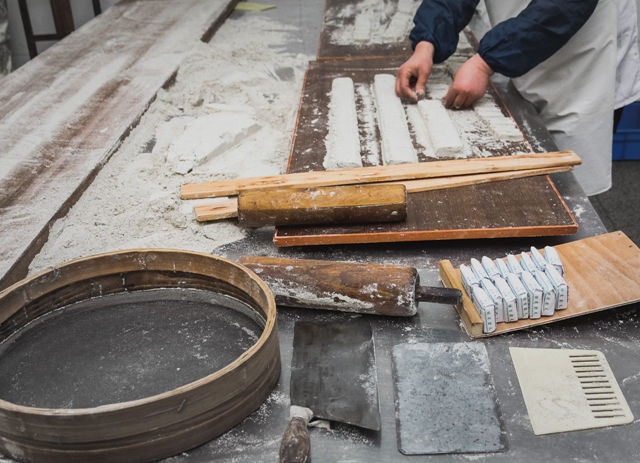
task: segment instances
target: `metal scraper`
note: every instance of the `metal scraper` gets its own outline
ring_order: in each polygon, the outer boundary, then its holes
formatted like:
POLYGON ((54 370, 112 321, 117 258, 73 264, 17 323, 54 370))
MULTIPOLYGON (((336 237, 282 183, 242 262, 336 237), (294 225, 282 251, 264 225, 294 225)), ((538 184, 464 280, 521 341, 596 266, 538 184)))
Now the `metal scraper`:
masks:
MULTIPOLYGON (((294 327, 293 356, 292 361, 290 390, 292 409, 296 406, 310 409, 314 417, 333 421, 337 421, 376 431, 381 429, 373 339, 370 322, 362 317, 352 320, 333 322, 297 322, 294 327)), ((305 444, 308 452, 308 432, 300 419, 296 419, 296 414, 292 412, 292 418, 283 438, 280 451, 281 461, 307 461, 302 457, 298 459, 285 456, 298 453, 305 444)), ((309 422, 310 415, 304 421, 309 422)))
POLYGON ((505 448, 505 437, 501 426, 495 394, 490 378, 487 351, 482 343, 416 343, 395 345, 392 352, 396 406, 398 445, 400 452, 407 455, 430 454, 495 452, 505 448))

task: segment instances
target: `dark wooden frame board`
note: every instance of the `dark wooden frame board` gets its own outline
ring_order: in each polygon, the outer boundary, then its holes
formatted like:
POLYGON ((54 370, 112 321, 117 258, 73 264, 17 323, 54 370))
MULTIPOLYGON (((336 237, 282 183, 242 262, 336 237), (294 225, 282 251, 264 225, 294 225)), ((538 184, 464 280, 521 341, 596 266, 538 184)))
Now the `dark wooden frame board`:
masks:
POLYGON ((537 319, 525 319, 514 322, 498 323, 495 331, 491 333, 483 333, 483 324, 476 308, 463 287, 459 269, 454 267, 449 260, 440 261, 439 267, 441 279, 446 287, 460 289, 463 294, 462 302, 455 306, 467 332, 473 338, 488 337, 550 323, 596 312, 619 307, 640 301, 640 249, 621 230, 555 246, 565 269, 564 277, 569 286, 569 304, 567 309, 556 311, 554 315, 537 319))
MULTIPOLYGON (((337 44, 332 42, 332 34, 343 31, 354 26, 358 5, 365 0, 326 0, 324 14, 323 26, 321 32, 317 56, 318 60, 346 59, 370 57, 380 57, 401 56, 408 57, 411 53, 411 44, 407 36, 405 40, 389 43, 368 43, 358 44, 351 41, 347 44, 337 44)), ((390 14, 396 8, 397 0, 388 0, 385 4, 390 14)), ((390 17, 381 18, 383 28, 390 21, 390 17)))
MULTIPOLYGON (((403 222, 384 224, 368 224, 292 227, 277 227, 274 236, 276 246, 295 246, 432 240, 563 235, 577 232, 578 224, 548 175, 533 177, 408 194, 407 220, 403 222)), ((377 73, 395 73, 401 61, 397 59, 368 59, 345 61, 322 61, 310 62, 306 75, 292 144, 287 173, 325 170, 322 164, 326 151, 324 141, 328 131, 328 97, 333 79, 337 77, 351 77, 355 85, 370 84, 377 73)), ((473 148, 496 156, 533 151, 527 142, 506 142, 500 145, 473 148)), ((492 87, 489 91, 506 116, 511 116, 498 92, 492 87)), ((375 155, 365 142, 362 152, 363 165, 368 166, 375 155)), ((365 104, 357 93, 356 100, 361 138, 363 134, 362 108, 365 104)), ((419 149, 419 162, 430 162, 419 149)), ((376 126, 375 143, 379 144, 380 136, 376 126)), ((444 68, 436 68, 435 72, 449 72, 444 68)))

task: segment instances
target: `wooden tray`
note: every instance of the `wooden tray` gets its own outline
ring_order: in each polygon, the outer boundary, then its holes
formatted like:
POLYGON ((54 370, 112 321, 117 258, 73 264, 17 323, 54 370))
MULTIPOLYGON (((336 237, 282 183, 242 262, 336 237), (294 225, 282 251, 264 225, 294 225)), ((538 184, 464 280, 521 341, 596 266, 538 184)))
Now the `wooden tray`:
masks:
POLYGON ((564 277, 569 286, 569 305, 567 309, 558 311, 552 316, 535 319, 526 319, 508 323, 498 323, 495 332, 486 334, 482 332, 482 321, 474 305, 463 288, 459 269, 453 267, 449 260, 440 261, 440 275, 445 287, 462 289, 463 295, 462 303, 456 306, 468 334, 473 338, 494 336, 500 334, 524 329, 529 327, 546 324, 599 311, 615 308, 640 301, 640 249, 621 231, 610 233, 555 246, 562 260, 565 270, 564 277))
MULTIPOLYGON (((548 176, 535 177, 408 194, 408 216, 405 222, 392 224, 292 227, 277 227, 274 237, 276 246, 290 246, 456 239, 559 235, 576 233, 579 226, 548 176)), ((402 61, 390 59, 380 60, 363 60, 310 62, 306 75, 287 172, 292 173, 324 170, 322 163, 326 153, 324 141, 327 134, 328 109, 327 100, 333 78, 343 76, 351 77, 355 84, 370 84, 377 73, 394 73, 402 61)), ((471 130, 467 136, 474 137, 474 156, 482 152, 497 156, 532 151, 527 142, 504 142, 497 145, 488 143, 483 145, 485 139, 471 130)), ((375 145, 363 143, 362 157, 364 166, 370 165, 380 151, 379 143, 380 137, 376 127, 375 145)), ((509 113, 498 93, 491 87, 490 92, 507 117, 509 113)), ((364 103, 358 96, 356 103, 360 118, 364 103)), ((429 162, 429 158, 419 152, 419 162, 429 162)), ((433 72, 447 72, 442 67, 433 72)))

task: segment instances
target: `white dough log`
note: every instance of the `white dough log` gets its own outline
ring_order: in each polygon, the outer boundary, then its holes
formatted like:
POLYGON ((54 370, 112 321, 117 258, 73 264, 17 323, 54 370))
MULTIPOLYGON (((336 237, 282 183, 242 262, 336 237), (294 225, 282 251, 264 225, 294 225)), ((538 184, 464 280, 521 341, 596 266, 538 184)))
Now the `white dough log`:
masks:
POLYGON ((374 91, 379 121, 379 125, 382 141, 382 154, 383 160, 386 165, 418 162, 417 154, 412 142, 408 128, 404 109, 400 100, 395 93, 395 76, 388 74, 377 74, 374 78, 374 91))
POLYGON ((326 154, 323 164, 326 170, 362 167, 362 163, 355 98, 354 85, 351 78, 335 78, 332 83, 332 88, 330 97, 328 133, 325 141, 326 149, 326 154))
POLYGON ((433 147, 437 157, 450 156, 457 156, 461 154, 463 146, 457 130, 450 118, 445 108, 439 100, 421 100, 418 104, 419 109, 426 124, 433 147))
POLYGON ((407 105, 406 112, 408 120, 415 137, 417 143, 423 148, 422 152, 425 156, 433 158, 436 156, 428 134, 426 126, 418 108, 417 105, 407 105))

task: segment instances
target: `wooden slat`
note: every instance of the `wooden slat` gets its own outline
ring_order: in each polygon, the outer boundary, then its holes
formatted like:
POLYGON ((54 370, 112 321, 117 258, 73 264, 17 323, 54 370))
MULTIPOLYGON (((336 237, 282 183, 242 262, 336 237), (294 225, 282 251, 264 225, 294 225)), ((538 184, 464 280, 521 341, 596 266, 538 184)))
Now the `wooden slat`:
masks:
POLYGON ((610 233, 555 246, 562 260, 565 270, 564 277, 569 286, 569 305, 567 309, 555 312, 553 316, 536 319, 526 319, 510 323, 498 323, 495 333, 482 334, 482 322, 473 304, 463 288, 459 271, 448 260, 440 261, 440 275, 445 286, 462 290, 464 299, 456 308, 462 319, 466 330, 471 337, 485 337, 510 332, 626 305, 640 301, 640 249, 621 231, 610 233))
POLYGON ((159 90, 175 73, 180 62, 195 43, 215 29, 232 9, 237 0, 155 0, 151 1, 123 1, 114 6, 2 80, 0 91, 0 233, 0 288, 22 277, 30 260, 46 239, 48 227, 52 220, 64 215, 144 112, 159 90))
MULTIPOLYGON (((502 172, 476 175, 470 175, 419 180, 413 180, 388 183, 390 184, 401 184, 405 186, 407 193, 412 193, 464 186, 468 185, 541 175, 566 171, 572 168, 568 166, 566 167, 561 167, 541 169, 534 169, 523 171, 502 172)), ((232 198, 228 200, 194 206, 194 210, 197 220, 203 222, 234 218, 238 216, 238 203, 236 199, 232 198)), ((377 185, 384 185, 387 183, 380 183, 377 185)))
POLYGON ((550 152, 508 156, 458 159, 423 163, 380 166, 328 171, 295 173, 283 175, 219 181, 182 185, 181 199, 193 199, 209 197, 234 196, 245 190, 278 187, 301 187, 324 186, 369 183, 456 176, 463 175, 569 166, 581 164, 580 158, 572 151, 550 152))

